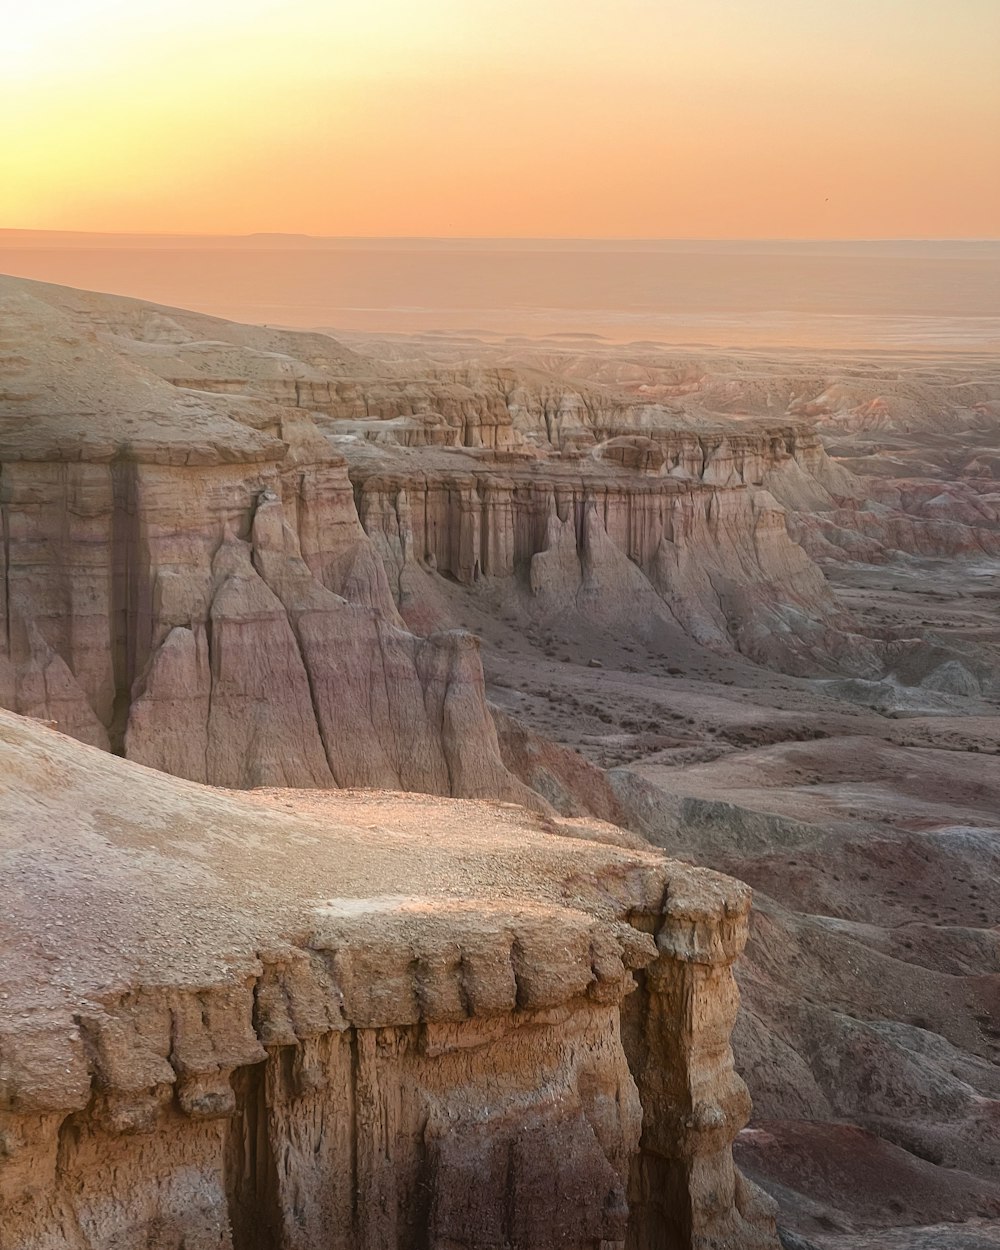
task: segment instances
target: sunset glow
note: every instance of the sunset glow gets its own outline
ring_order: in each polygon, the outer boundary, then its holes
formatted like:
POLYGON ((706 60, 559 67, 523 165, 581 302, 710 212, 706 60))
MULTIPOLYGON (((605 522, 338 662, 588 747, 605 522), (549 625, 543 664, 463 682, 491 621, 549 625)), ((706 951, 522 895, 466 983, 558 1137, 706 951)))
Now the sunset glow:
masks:
POLYGON ((39 229, 231 233, 277 231, 332 235, 707 237, 991 237, 1000 234, 1000 8, 996 0, 879 0, 835 5, 814 0, 575 0, 365 0, 172 0, 47 0, 32 7, 8 1, 0 30, 0 226, 39 229))

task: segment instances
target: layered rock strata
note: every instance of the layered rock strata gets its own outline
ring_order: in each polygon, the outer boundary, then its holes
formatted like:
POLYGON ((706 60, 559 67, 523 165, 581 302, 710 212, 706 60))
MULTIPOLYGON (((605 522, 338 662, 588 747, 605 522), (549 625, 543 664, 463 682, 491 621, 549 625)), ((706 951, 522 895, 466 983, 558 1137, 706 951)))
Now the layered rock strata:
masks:
POLYGON ((0 712, 0 858, 10 901, 0 924, 5 955, 0 1023, 0 1227, 8 1250, 100 1250, 148 1244, 161 1250, 460 1247, 747 1250, 775 1247, 770 1206, 732 1167, 731 1142, 750 1110, 728 1046, 738 1001, 730 967, 745 941, 750 891, 727 878, 602 841, 609 827, 533 819, 521 809, 410 796, 273 792, 251 801, 170 778, 89 748, 22 718, 0 712))
POLYGON ((53 720, 75 736, 191 779, 229 785, 377 785, 471 795, 524 797, 502 768, 485 702, 477 645, 469 634, 445 633, 421 640, 401 627, 380 565, 358 524, 344 466, 331 459, 306 471, 276 462, 194 469, 130 462, 68 464, 3 461, 5 655, 0 653, 0 700, 21 712, 53 720))
POLYGON ((31 356, 7 356, 10 387, 0 400, 0 705, 51 721, 80 739, 188 778, 223 785, 369 785, 538 802, 501 764, 475 639, 452 631, 421 639, 404 630, 379 559, 359 523, 345 464, 309 420, 293 410, 186 394, 126 365, 104 343, 82 333, 62 311, 17 291, 7 303, 5 323, 24 345, 37 344, 31 356))
MULTIPOLYGON (((433 622, 440 577, 471 587, 482 581, 508 582, 507 600, 534 616, 552 618, 580 613, 596 624, 649 641, 683 635, 715 650, 738 650, 760 662, 798 673, 848 669, 863 675, 880 670, 880 658, 839 609, 818 568, 788 535, 784 508, 762 484, 767 472, 738 463, 722 439, 707 456, 702 476, 638 473, 594 463, 545 463, 526 469, 480 465, 470 457, 461 465, 386 462, 367 454, 349 453, 359 517, 381 555, 402 614, 410 623, 433 622)), ((792 471, 774 466, 772 479, 792 471)))
POLYGON ((50 721, 80 739, 191 779, 220 785, 379 786, 541 803, 502 764, 474 638, 447 628, 449 585, 491 581, 531 616, 587 620, 667 645, 684 638, 798 672, 847 668, 864 677, 879 669, 879 657, 852 635, 817 569, 790 537, 776 492, 796 501, 827 493, 835 475, 818 444, 787 423, 694 430, 664 423, 663 408, 540 375, 468 368, 408 379, 345 350, 327 337, 248 327, 126 300, 7 280, 0 284, 0 342, 6 386, 0 397, 0 704, 50 721), (450 447, 400 434, 397 419, 455 431, 450 447), (353 408, 358 393, 365 396, 364 421, 353 408))

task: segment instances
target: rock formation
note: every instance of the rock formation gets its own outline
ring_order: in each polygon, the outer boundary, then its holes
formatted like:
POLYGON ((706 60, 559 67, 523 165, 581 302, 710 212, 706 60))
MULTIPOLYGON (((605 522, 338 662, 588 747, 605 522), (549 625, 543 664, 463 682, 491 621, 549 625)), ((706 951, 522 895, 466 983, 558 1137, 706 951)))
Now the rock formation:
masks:
POLYGON ((74 742, 28 720, 0 712, 0 861, 9 901, 0 928, 5 954, 0 1042, 0 1222, 4 1247, 97 1250, 146 1245, 166 1250, 459 1247, 773 1249, 771 1204, 733 1170, 731 1144, 750 1107, 728 1047, 737 1001, 731 966, 745 940, 750 891, 732 880, 614 844, 615 829, 532 817, 522 809, 391 794, 263 794, 252 801, 173 779, 74 742))
POLYGON ((249 403, 227 409, 135 371, 93 336, 75 328, 66 313, 17 289, 7 299, 8 341, 37 342, 32 358, 9 358, 0 440, 4 642, 0 657, 0 702, 20 712, 52 720, 76 737, 185 777, 223 785, 373 785, 532 801, 532 795, 504 770, 486 703, 476 642, 469 636, 446 632, 419 639, 402 628, 380 561, 358 521, 345 464, 310 422, 293 410, 249 403))
POLYGON ((53 721, 79 739, 194 780, 223 785, 378 786, 538 802, 504 769, 486 703, 475 641, 449 629, 449 587, 490 582, 532 617, 569 622, 577 615, 603 628, 732 649, 785 669, 874 675, 881 661, 839 611, 819 571, 789 536, 774 484, 791 482, 819 492, 827 467, 817 443, 786 423, 755 429, 672 429, 661 412, 595 389, 574 390, 540 374, 465 368, 410 379, 347 351, 323 336, 255 329, 130 301, 6 279, 2 288, 6 389, 0 399, 0 513, 3 517, 0 704, 53 721), (455 438, 415 437, 420 423, 451 430, 455 438))

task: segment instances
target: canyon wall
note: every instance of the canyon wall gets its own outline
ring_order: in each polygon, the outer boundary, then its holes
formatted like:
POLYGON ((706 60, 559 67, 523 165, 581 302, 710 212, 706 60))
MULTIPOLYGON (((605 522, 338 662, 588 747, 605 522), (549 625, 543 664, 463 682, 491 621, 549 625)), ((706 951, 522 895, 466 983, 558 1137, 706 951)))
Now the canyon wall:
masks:
POLYGON ((0 472, 3 526, 2 583, 5 644, 0 655, 0 703, 56 723, 73 735, 191 779, 225 785, 367 785, 520 798, 526 795, 502 767, 486 705, 475 639, 455 632, 418 639, 401 627, 379 562, 358 523, 344 464, 328 454, 311 463, 287 420, 278 428, 291 452, 281 460, 176 466, 117 456, 104 462, 4 460, 0 472))
POLYGON ((739 437, 659 433, 654 439, 623 435, 595 444, 591 452, 524 463, 487 464, 469 457, 408 453, 405 461, 355 448, 348 454, 360 521, 381 555, 401 613, 416 629, 433 622, 442 578, 470 587, 489 581, 505 585, 505 600, 533 618, 562 619, 567 629, 577 613, 598 626, 647 641, 686 638, 717 651, 737 650, 761 663, 799 674, 846 670, 864 675, 880 670, 881 659, 837 605, 819 569, 789 534, 779 493, 793 505, 807 492, 830 501, 822 479, 829 463, 811 439, 797 440, 793 431, 772 429, 739 437))
POLYGON ((6 957, 0 1035, 0 1225, 9 1250, 109 1250, 142 1244, 162 1250, 309 1250, 313 1248, 587 1250, 774 1250, 773 1209, 733 1168, 731 1146, 750 1109, 728 1045, 738 1001, 730 967, 746 941, 749 890, 732 880, 603 841, 614 829, 533 818, 522 809, 397 795, 230 797, 113 758, 9 713, 0 713, 0 767, 19 784, 0 809, 0 861, 12 900, 0 924, 6 957))
POLYGON ((247 327, 131 301, 6 280, 0 291, 5 388, 0 395, 0 705, 50 721, 74 736, 183 777, 219 785, 372 786, 542 802, 505 769, 486 702, 476 639, 449 628, 441 606, 452 584, 493 583, 527 614, 572 622, 575 613, 602 628, 728 650, 795 672, 874 670, 880 662, 840 615, 819 571, 789 537, 778 494, 796 503, 829 499, 835 471, 815 440, 786 422, 693 430, 666 419, 663 408, 539 374, 466 367, 410 377, 346 351, 324 336, 247 327))
POLYGON ((40 298, 31 284, 9 284, 0 291, 0 344, 5 383, 0 405, 0 705, 52 722, 79 739, 193 780, 222 785, 379 786, 542 803, 504 769, 486 701, 476 640, 458 632, 418 638, 403 628, 380 561, 359 523, 345 464, 304 413, 253 397, 228 398, 179 389, 133 361, 61 304, 40 298))

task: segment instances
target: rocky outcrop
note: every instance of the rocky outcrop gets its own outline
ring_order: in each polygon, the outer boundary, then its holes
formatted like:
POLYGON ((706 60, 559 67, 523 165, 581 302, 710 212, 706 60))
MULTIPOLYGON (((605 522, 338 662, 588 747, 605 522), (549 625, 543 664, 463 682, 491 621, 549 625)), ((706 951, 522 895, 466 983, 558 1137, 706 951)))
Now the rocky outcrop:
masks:
POLYGON ((102 1250, 143 1244, 166 1250, 358 1248, 616 1247, 774 1250, 772 1207, 733 1169, 731 1145, 750 1108, 727 1041, 738 1004, 730 966, 745 942, 750 891, 731 880, 603 841, 614 829, 531 818, 523 809, 397 796, 277 792, 250 801, 170 778, 99 752, 9 713, 0 713, 0 776, 18 779, 0 800, 0 860, 10 902, 0 923, 5 954, 0 1023, 0 1226, 9 1249, 102 1250))
POLYGON ((77 738, 187 778, 222 785, 372 785, 541 803, 504 769, 486 702, 476 640, 456 631, 419 639, 404 629, 376 552, 359 523, 345 464, 308 418, 294 410, 246 402, 230 407, 184 394, 123 364, 102 341, 87 337, 65 313, 16 289, 5 309, 11 338, 38 335, 38 350, 11 363, 12 390, 2 401, 0 436, 0 702, 17 711, 52 721, 77 738), (65 409, 86 382, 95 413, 65 409))

